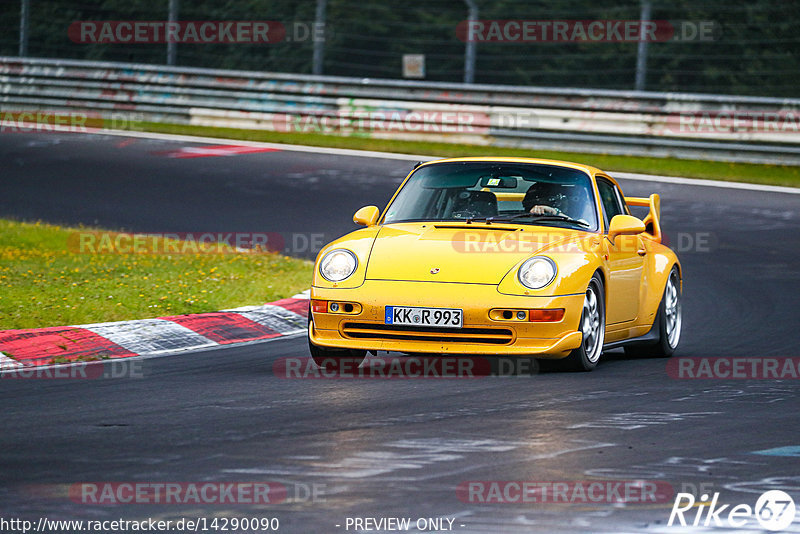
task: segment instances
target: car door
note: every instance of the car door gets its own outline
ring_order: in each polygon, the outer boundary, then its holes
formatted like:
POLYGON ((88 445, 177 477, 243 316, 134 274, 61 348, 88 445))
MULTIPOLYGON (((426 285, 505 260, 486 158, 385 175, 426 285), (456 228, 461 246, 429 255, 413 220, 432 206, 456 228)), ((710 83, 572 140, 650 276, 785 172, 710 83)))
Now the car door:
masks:
POLYGON ((642 281, 644 258, 641 253, 643 249, 639 236, 618 236, 613 244, 607 237, 610 220, 616 215, 628 213, 618 187, 611 181, 598 176, 597 184, 604 215, 606 237, 602 242, 609 270, 609 274, 606 309, 607 325, 611 326, 634 321, 637 317, 639 312, 640 290, 642 281))

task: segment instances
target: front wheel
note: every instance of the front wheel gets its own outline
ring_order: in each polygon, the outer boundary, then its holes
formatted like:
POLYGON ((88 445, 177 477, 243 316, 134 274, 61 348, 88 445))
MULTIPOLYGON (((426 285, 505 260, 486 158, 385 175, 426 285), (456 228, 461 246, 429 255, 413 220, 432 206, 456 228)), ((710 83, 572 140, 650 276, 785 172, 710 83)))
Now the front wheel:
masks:
POLYGON ((563 364, 567 369, 581 371, 590 371, 594 369, 599 361, 603 346, 605 333, 605 302, 603 284, 599 274, 595 273, 587 286, 580 323, 582 338, 581 346, 573 350, 567 357, 562 360, 563 364))
POLYGON ((309 332, 308 346, 313 360, 317 366, 323 369, 336 370, 345 368, 352 369, 357 368, 363 361, 366 357, 366 350, 346 349, 334 349, 317 346, 311 342, 310 335, 313 324, 310 312, 308 324, 309 332))
POLYGON ((640 346, 633 345, 624 348, 627 355, 637 357, 650 357, 654 358, 669 357, 673 354, 680 340, 682 321, 681 286, 677 267, 673 267, 668 278, 653 327, 658 328, 659 338, 656 344, 640 346))

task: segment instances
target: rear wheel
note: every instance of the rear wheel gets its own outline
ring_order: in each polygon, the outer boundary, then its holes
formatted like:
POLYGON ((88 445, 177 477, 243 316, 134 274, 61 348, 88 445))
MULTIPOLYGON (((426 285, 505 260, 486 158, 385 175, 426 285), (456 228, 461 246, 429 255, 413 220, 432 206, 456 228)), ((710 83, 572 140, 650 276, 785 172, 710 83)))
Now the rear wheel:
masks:
POLYGON ((571 370, 584 371, 590 371, 596 367, 601 356, 605 333, 605 304, 603 284, 599 274, 595 273, 589 283, 586 291, 580 323, 580 329, 582 333, 582 339, 581 346, 573 350, 567 357, 562 360, 564 367, 571 370))
POLYGON ((310 335, 313 324, 311 313, 309 313, 309 322, 308 320, 309 334, 308 343, 310 352, 313 360, 317 366, 324 369, 337 370, 345 368, 352 370, 360 365, 366 357, 366 350, 344 349, 334 349, 318 346, 311 342, 310 335))
POLYGON ((654 328, 659 328, 659 338, 654 344, 625 346, 626 355, 638 357, 670 357, 674 352, 680 340, 682 320, 681 287, 677 267, 673 267, 666 285, 654 324, 654 328))

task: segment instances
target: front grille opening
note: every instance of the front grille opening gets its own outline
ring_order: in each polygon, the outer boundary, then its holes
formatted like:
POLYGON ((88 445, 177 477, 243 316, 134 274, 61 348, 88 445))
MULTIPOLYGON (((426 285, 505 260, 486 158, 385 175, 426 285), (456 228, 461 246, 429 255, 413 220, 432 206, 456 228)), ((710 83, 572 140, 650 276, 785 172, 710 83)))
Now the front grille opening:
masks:
POLYGON ((513 339, 513 332, 506 328, 480 328, 468 327, 457 329, 445 329, 433 327, 402 325, 390 325, 375 323, 346 322, 342 327, 342 333, 347 337, 359 339, 385 339, 419 341, 452 342, 460 342, 486 344, 509 344, 513 339))

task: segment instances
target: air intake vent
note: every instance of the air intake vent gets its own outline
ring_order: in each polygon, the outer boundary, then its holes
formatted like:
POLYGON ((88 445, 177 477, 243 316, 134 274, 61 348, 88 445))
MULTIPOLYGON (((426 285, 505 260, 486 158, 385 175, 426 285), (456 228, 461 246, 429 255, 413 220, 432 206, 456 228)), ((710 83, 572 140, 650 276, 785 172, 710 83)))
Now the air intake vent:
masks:
POLYGON ((361 339, 383 339, 416 341, 473 343, 502 345, 511 343, 513 339, 513 333, 510 329, 502 328, 467 328, 442 330, 438 328, 430 327, 403 326, 389 325, 377 323, 347 322, 342 326, 342 332, 346 337, 361 339))

